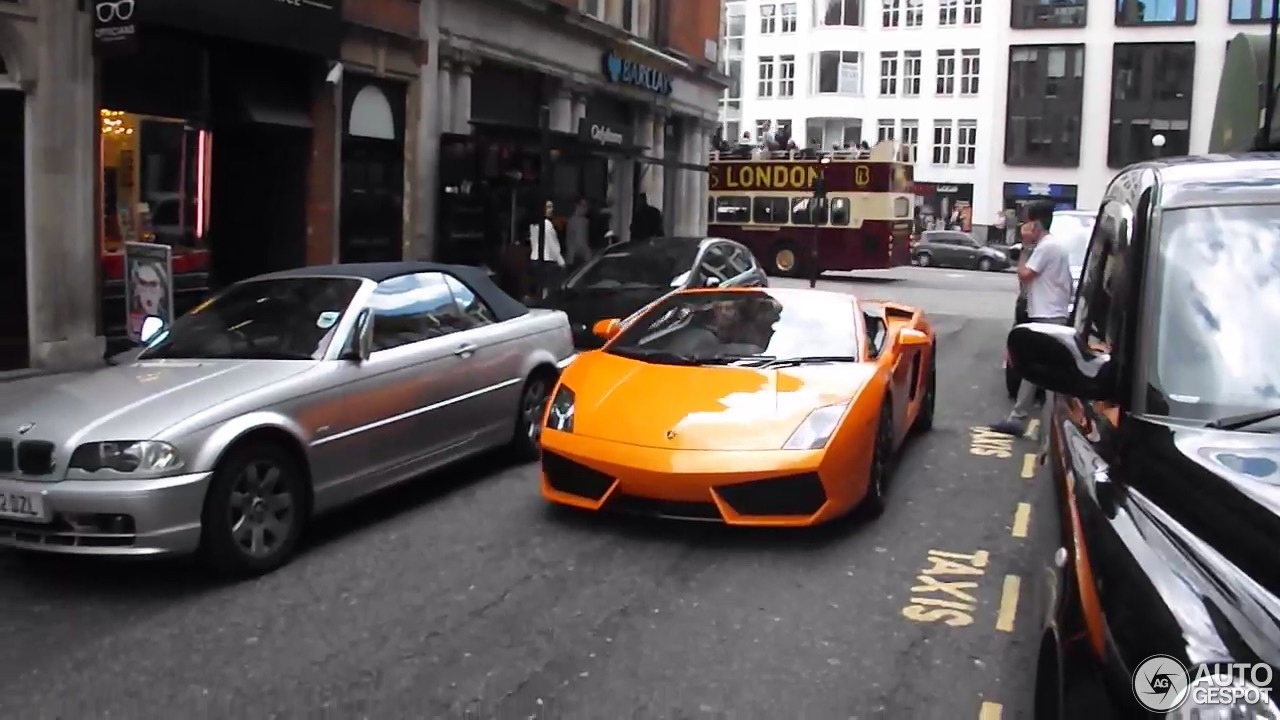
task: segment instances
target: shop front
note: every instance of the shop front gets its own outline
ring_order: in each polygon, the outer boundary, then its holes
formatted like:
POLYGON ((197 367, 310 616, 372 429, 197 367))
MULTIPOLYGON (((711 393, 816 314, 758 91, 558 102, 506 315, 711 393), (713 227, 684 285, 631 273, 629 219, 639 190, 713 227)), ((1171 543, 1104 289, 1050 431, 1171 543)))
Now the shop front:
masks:
MULTIPOLYGON (((16 85, 6 82, 0 89, 0 304, 5 310, 0 316, 0 371, 25 368, 29 362, 28 291, 26 253, 27 230, 25 201, 27 195, 25 121, 26 96, 16 85)), ((8 78, 7 67, 3 67, 0 78, 8 78)))
POLYGON ((99 249, 101 257, 101 323, 110 351, 127 346, 130 314, 124 306, 126 278, 126 243, 157 243, 170 247, 173 312, 184 313, 215 289, 260 273, 306 265, 308 256, 308 175, 317 138, 312 117, 315 106, 329 100, 324 77, 338 53, 343 21, 337 2, 269 3, 246 0, 135 0, 132 15, 98 13, 95 30, 99 89, 99 249))
POLYGON ((375 262, 396 261, 403 258, 405 204, 404 200, 406 104, 406 83, 356 74, 343 83, 344 109, 346 120, 341 149, 341 175, 339 255, 340 262, 375 262))
POLYGON ((968 183, 939 183, 918 181, 913 184, 916 201, 915 216, 916 232, 931 230, 958 230, 971 233, 973 227, 972 209, 974 186, 968 183))
POLYGON ((1054 202, 1056 209, 1061 210, 1077 209, 1078 190, 1077 185, 1045 183, 1013 183, 1005 182, 1003 186, 1003 205, 1005 209, 1017 211, 1024 205, 1031 202, 1042 200, 1050 200, 1054 202))

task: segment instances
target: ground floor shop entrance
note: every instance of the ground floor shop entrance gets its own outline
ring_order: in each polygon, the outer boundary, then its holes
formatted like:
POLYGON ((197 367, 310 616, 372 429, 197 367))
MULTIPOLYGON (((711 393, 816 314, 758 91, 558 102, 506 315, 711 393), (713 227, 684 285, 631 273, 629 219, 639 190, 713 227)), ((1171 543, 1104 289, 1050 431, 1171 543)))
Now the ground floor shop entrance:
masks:
POLYGON ((26 236, 25 121, 25 95, 17 90, 0 90, 0 371, 27 367, 30 361, 28 323, 26 236))

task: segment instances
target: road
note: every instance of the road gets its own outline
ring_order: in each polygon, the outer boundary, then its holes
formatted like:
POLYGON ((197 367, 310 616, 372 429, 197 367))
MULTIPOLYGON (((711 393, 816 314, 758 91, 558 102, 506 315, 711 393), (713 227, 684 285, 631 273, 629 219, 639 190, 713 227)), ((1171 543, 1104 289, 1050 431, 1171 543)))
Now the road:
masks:
MULTIPOLYGON (((488 458, 377 497, 317 526, 302 556, 270 577, 219 586, 189 563, 107 563, 0 553, 0 718, 384 718, 818 718, 1022 718, 1029 713, 1038 626, 1036 566, 1052 549, 1039 530, 1049 510, 1049 491, 1021 478, 1034 442, 974 433, 1007 411, 998 364, 1016 282, 1011 276, 902 267, 891 282, 823 281, 826 288, 918 303, 933 313, 941 334, 936 428, 909 444, 897 467, 884 516, 872 522, 852 522, 816 532, 747 532, 716 526, 585 517, 550 510, 538 496, 535 465, 507 466, 488 458)), ((0 402, 25 391, 19 382, 0 389, 0 402)))

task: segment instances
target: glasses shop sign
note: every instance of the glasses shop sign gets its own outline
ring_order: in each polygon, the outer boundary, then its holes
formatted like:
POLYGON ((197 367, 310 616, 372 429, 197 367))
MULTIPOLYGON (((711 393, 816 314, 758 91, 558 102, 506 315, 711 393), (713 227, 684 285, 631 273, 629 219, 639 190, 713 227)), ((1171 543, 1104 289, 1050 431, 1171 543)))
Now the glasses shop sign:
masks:
POLYGON ((341 10, 339 0, 90 0, 93 6, 95 47, 101 51, 117 52, 132 44, 141 27, 155 26, 180 29, 331 57, 338 57, 343 32, 341 10))
POLYGON ((660 95, 670 95, 673 91, 673 79, 670 74, 656 69, 639 62, 621 57, 613 51, 604 53, 603 62, 605 75, 611 83, 638 87, 660 95))
POLYGON ((134 20, 135 4, 136 0, 99 0, 94 3, 94 42, 97 47, 115 50, 122 50, 133 45, 135 41, 137 28, 134 20))

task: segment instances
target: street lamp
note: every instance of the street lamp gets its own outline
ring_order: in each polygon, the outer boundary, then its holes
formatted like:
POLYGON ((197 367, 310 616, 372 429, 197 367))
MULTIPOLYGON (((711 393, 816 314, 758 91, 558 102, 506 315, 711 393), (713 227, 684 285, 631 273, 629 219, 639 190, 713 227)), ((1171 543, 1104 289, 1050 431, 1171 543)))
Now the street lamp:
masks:
POLYGON ((1166 144, 1167 140, 1165 134, 1156 134, 1151 139, 1151 144, 1155 151, 1154 153, 1156 157, 1160 156, 1162 150, 1166 144))
POLYGON ((815 289, 819 271, 818 267, 819 251, 819 207, 824 205, 827 192, 825 184, 825 171, 831 160, 830 156, 825 156, 820 159, 819 171, 814 183, 813 197, 810 202, 809 212, 812 225, 812 237, 809 267, 810 272, 809 287, 815 289))

